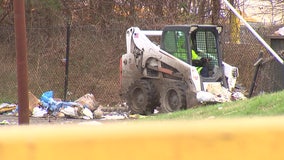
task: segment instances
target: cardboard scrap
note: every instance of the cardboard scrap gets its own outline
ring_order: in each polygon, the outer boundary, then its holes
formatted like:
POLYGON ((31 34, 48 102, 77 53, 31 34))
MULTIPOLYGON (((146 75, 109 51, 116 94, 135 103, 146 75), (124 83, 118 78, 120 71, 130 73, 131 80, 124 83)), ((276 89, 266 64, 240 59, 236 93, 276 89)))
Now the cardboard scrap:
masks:
POLYGON ((40 100, 34 95, 30 92, 28 93, 29 103, 29 109, 32 114, 34 108, 40 106, 41 104, 40 100))

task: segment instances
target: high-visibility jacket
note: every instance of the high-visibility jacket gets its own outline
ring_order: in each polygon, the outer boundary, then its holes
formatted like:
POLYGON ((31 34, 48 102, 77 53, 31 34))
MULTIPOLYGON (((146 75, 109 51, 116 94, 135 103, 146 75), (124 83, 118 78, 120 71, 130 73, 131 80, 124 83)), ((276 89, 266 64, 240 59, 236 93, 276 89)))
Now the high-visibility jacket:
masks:
MULTIPOLYGON (((177 44, 177 51, 174 53, 172 54, 176 57, 184 61, 185 62, 187 62, 188 58, 187 52, 184 45, 185 41, 185 37, 182 36, 178 39, 177 44)), ((192 51, 192 60, 199 60, 202 58, 200 57, 199 57, 197 53, 193 50, 192 51)), ((195 67, 197 68, 198 73, 200 73, 202 69, 203 68, 199 66, 195 67)))
POLYGON ((200 58, 194 50, 192 50, 192 60, 200 60, 200 58))
MULTIPOLYGON (((199 57, 197 53, 193 50, 192 51, 192 60, 199 60, 202 58, 200 57, 199 57)), ((195 67, 197 68, 198 73, 200 73, 203 67, 199 66, 195 67)))
MULTIPOLYGON (((188 57, 187 54, 186 50, 181 48, 182 49, 178 49, 178 51, 173 54, 174 56, 184 61, 185 62, 187 62, 188 57)), ((192 51, 192 60, 200 60, 200 58, 193 49, 192 51)), ((203 67, 200 66, 196 66, 198 73, 200 73, 203 67)))

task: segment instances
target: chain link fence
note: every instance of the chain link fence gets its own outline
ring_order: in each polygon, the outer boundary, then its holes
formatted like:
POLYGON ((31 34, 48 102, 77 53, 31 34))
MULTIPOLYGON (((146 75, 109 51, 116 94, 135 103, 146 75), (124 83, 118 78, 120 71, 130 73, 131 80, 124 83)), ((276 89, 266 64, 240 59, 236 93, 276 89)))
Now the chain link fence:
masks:
MULTIPOLYGON (((88 93, 93 93, 97 99, 103 103, 115 102, 119 102, 119 59, 122 54, 125 47, 124 38, 121 38, 124 31, 110 31, 109 35, 113 37, 102 37, 96 32, 96 28, 92 26, 72 26, 70 37, 70 48, 68 74, 68 86, 65 86, 66 70, 66 51, 67 37, 66 26, 52 26, 54 27, 31 28, 27 28, 28 50, 28 62, 29 90, 35 95, 39 97, 42 93, 49 90, 53 90, 57 98, 64 98, 64 88, 68 87, 67 100, 74 100, 88 93)), ((2 27, 1 32, 1 62, 1 82, 2 86, 0 92, 0 96, 3 101, 15 102, 17 97, 16 58, 13 27, 2 27)))
MULTIPOLYGON (((278 76, 283 72, 283 67, 253 35, 245 26, 241 26, 240 31, 240 43, 233 43, 225 38, 231 35, 227 32, 223 33, 222 45, 223 51, 223 57, 224 61, 239 68, 240 74, 238 80, 238 84, 245 90, 245 94, 254 96, 264 92, 274 92, 283 89, 282 85, 283 77, 278 76), (262 51, 264 60, 257 74, 256 73, 256 68, 255 64, 258 60, 259 56, 262 51), (254 83, 254 75, 256 75, 256 79, 254 83), (252 93, 249 93, 251 89, 252 93)), ((280 26, 261 26, 261 24, 255 25, 251 24, 258 34, 267 42, 265 43, 271 44, 271 37, 274 33, 280 26)), ((272 47, 279 55, 281 54, 279 51, 272 47)))
MULTIPOLYGON (((71 25, 69 65, 68 72, 68 86, 65 86, 66 75, 66 62, 65 64, 66 54, 67 34, 66 25, 33 27, 27 27, 28 51, 29 90, 39 98, 44 91, 53 90, 56 98, 64 98, 64 87, 68 88, 67 100, 74 100, 88 93, 93 93, 97 100, 103 104, 117 103, 122 101, 119 95, 120 82, 119 81, 119 62, 121 55, 126 51, 125 38, 125 30, 132 25, 128 23, 119 22, 121 23, 113 22, 115 24, 102 32, 94 25, 71 25)), ((240 30, 240 42, 236 43, 230 40, 231 35, 228 20, 225 18, 221 25, 225 26, 221 39, 221 44, 224 61, 239 68, 240 74, 238 81, 247 91, 250 88, 255 70, 254 64, 257 60, 260 50, 264 51, 264 58, 270 57, 266 50, 250 32, 246 28, 242 26, 240 30)), ((17 102, 16 58, 13 26, 0 26, 0 54, 2 55, 0 61, 1 70, 0 71, 1 75, 0 82, 1 86, 0 93, 1 101, 8 102, 17 102)), ((257 32, 269 43, 269 37, 278 27, 272 27, 254 26, 257 32)), ((167 21, 158 23, 146 24, 141 21, 134 23, 142 29, 161 29, 167 21)), ((270 73, 270 69, 262 69, 257 82, 265 82, 265 71, 270 73)), ((266 76, 273 83, 278 83, 269 76, 266 76)), ((266 83, 258 83, 258 87, 266 83)), ((184 23, 180 22, 175 24, 184 23)))

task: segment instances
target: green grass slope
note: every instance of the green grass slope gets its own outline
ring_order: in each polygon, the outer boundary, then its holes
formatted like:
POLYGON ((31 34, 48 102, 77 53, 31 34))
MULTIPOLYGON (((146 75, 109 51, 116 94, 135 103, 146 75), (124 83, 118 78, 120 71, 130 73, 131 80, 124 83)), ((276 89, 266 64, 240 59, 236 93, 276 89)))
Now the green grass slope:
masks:
POLYGON ((150 116, 145 119, 150 120, 163 120, 163 119, 167 120, 171 119, 182 120, 197 120, 201 119, 220 118, 229 118, 250 117, 271 116, 275 116, 284 115, 284 91, 280 91, 282 92, 277 92, 269 94, 265 94, 261 95, 245 100, 241 100, 232 102, 222 103, 211 105, 206 105, 195 108, 180 111, 171 113, 162 114, 158 114, 154 116, 150 116))

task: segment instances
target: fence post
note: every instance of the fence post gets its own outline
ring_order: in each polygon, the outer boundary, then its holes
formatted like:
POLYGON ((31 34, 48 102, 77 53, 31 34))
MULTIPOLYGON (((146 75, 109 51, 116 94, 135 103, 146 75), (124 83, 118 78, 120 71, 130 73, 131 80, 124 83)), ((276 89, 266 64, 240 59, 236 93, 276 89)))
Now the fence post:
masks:
POLYGON ((256 82, 257 77, 259 70, 260 67, 262 63, 263 59, 262 56, 263 58, 263 51, 260 51, 259 56, 257 62, 255 62, 254 66, 256 67, 253 79, 250 90, 249 94, 249 98, 252 96, 253 92, 256 82))
POLYGON ((70 42, 70 24, 71 26, 69 19, 67 23, 66 40, 66 57, 65 72, 65 77, 64 92, 64 100, 66 101, 67 94, 68 88, 68 84, 69 68, 69 58, 70 42))

